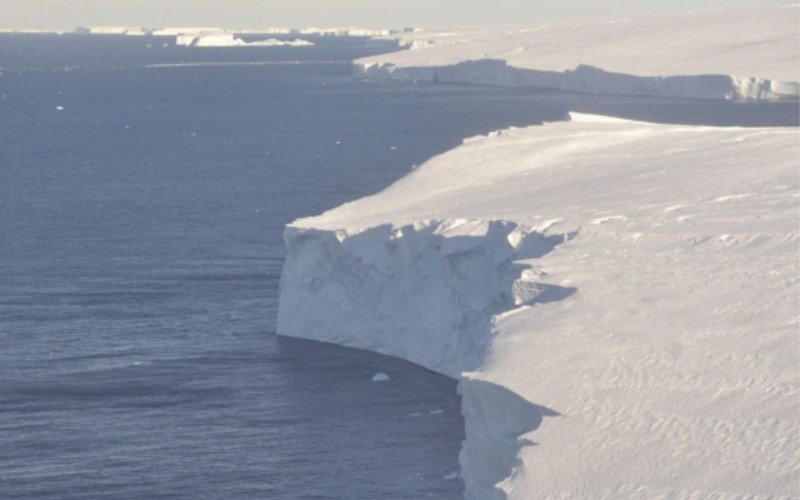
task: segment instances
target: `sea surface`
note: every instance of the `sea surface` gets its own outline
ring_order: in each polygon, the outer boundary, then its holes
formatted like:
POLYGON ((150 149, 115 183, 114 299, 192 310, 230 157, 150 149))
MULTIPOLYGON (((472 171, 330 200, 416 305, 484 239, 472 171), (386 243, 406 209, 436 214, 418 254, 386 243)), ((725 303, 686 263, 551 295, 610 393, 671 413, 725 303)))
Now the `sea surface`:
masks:
POLYGON ((373 498, 459 497, 462 482, 443 478, 455 472, 463 430, 455 382, 410 364, 360 351, 274 336, 279 278, 284 256, 282 229, 286 223, 383 188, 427 158, 457 144, 465 136, 530 121, 522 97, 495 90, 366 83, 351 78, 350 59, 378 52, 362 39, 318 40, 316 48, 176 48, 170 38, 0 35, 0 351, 0 497, 373 498), (389 373, 390 382, 371 382, 376 372, 389 373))
POLYGON ((279 280, 284 254, 282 230, 286 223, 380 190, 429 157, 458 145, 463 138, 497 129, 563 119, 569 109, 670 122, 733 125, 797 125, 796 104, 742 104, 632 98, 597 98, 546 91, 360 81, 351 77, 351 59, 386 51, 360 38, 314 38, 315 47, 185 48, 164 37, 0 35, 0 498, 56 497, 63 498, 457 498, 463 493, 461 480, 452 479, 464 430, 455 382, 410 364, 366 352, 274 336, 279 280), (389 382, 371 382, 377 371, 390 374, 389 382))

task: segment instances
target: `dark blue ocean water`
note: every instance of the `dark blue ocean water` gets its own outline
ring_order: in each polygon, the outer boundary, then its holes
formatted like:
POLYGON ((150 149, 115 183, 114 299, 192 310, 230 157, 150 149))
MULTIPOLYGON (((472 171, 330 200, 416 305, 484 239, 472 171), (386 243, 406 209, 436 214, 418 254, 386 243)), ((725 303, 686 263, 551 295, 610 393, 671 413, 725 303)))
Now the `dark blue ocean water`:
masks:
POLYGON ((458 143, 463 136, 536 120, 522 93, 509 94, 498 90, 363 83, 350 78, 350 59, 375 52, 358 39, 321 41, 315 48, 201 49, 161 47, 168 39, 104 37, 0 36, 0 347, 0 497, 148 497, 389 498, 450 497, 460 495, 461 481, 442 479, 456 470, 463 429, 454 382, 415 366, 373 354, 274 336, 279 276, 284 255, 281 229, 287 222, 379 190, 423 160, 458 143), (228 62, 293 61, 285 65, 232 65, 228 62), (373 373, 389 372, 388 383, 371 383, 373 373), (179 65, 200 62, 227 63, 223 65, 179 65))
POLYGON ((160 38, 2 35, 0 43, 0 497, 375 498, 459 497, 462 483, 442 478, 455 471, 463 429, 454 382, 412 365, 373 354, 274 336, 278 286, 284 254, 281 232, 286 223, 379 190, 430 156, 455 146, 464 137, 505 127, 562 118, 568 109, 689 123, 750 124, 797 124, 796 105, 748 105, 648 99, 592 98, 551 92, 358 81, 351 78, 349 60, 377 52, 361 39, 320 39, 314 48, 186 49, 160 38), (392 374, 388 383, 372 383, 371 376, 378 371, 392 374))

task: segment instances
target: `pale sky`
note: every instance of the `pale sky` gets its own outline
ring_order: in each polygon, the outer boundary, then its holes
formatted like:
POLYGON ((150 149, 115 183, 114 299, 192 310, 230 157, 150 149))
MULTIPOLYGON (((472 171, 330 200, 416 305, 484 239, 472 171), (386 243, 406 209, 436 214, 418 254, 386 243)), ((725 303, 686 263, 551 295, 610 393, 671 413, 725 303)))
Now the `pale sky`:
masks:
POLYGON ((599 16, 726 7, 743 5, 786 4, 789 0, 0 0, 0 28, 70 29, 78 25, 119 24, 152 27, 181 26, 214 26, 224 28, 260 28, 272 26, 296 27, 323 26, 401 27, 406 26, 435 26, 542 21, 549 19, 599 16))

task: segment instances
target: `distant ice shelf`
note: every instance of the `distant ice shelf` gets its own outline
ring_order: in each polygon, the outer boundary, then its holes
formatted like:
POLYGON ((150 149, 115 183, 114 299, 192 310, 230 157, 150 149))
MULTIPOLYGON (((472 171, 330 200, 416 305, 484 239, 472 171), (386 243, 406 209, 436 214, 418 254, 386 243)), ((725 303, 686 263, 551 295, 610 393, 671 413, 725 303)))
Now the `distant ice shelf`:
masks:
POLYGON ((374 63, 356 62, 355 73, 358 77, 392 80, 455 83, 517 87, 546 88, 585 93, 706 99, 774 99, 795 98, 800 97, 800 88, 796 82, 775 81, 758 78, 742 78, 729 75, 718 75, 714 74, 646 77, 622 73, 615 73, 583 64, 574 69, 561 72, 536 70, 515 67, 502 60, 482 59, 462 62, 447 66, 425 66, 405 67, 387 63, 374 63))
MULTIPOLYGON (((139 26, 112 25, 77 26, 72 32, 82 34, 105 35, 143 35, 164 36, 230 34, 259 35, 303 35, 326 36, 373 37, 390 37, 395 38, 402 34, 410 34, 420 30, 413 28, 407 27, 401 28, 371 28, 349 27, 330 27, 326 28, 318 27, 289 28, 283 27, 269 27, 257 29, 225 29, 218 27, 206 27, 192 26, 156 28, 139 26)), ((0 30, 0 32, 33 32, 51 33, 51 31, 25 30, 0 30)))
POLYGON ((492 29, 474 28, 420 31, 398 35, 406 50, 357 60, 355 64, 356 75, 368 78, 546 88, 591 93, 714 99, 795 99, 799 97, 800 23, 798 4, 785 6, 755 7, 655 16, 542 23, 492 29))
POLYGON ((211 33, 213 34, 189 35, 179 35, 175 38, 177 46, 196 47, 275 47, 286 46, 295 47, 314 46, 314 43, 306 40, 298 39, 288 41, 275 39, 270 39, 255 41, 246 41, 241 38, 229 33, 211 33))

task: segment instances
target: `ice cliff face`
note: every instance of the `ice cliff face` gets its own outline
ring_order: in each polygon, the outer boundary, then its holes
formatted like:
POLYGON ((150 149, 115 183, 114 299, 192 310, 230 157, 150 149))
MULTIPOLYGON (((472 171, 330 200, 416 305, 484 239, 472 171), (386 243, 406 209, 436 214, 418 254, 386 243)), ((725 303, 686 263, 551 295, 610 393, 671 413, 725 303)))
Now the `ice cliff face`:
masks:
POLYGON ((309 229, 289 226, 284 233, 288 254, 283 280, 277 330, 284 334, 366 349, 399 357, 455 378, 465 371, 478 370, 486 358, 485 349, 492 337, 492 319, 495 315, 523 305, 570 293, 572 290, 537 283, 536 269, 516 261, 543 255, 565 240, 565 235, 546 236, 509 221, 452 220, 420 222, 397 227, 388 224, 359 231, 309 229))
POLYGON ((466 61, 447 66, 396 66, 390 63, 355 62, 354 71, 356 77, 392 80, 459 83, 515 87, 546 88, 586 93, 709 99, 770 99, 798 98, 800 89, 797 82, 783 82, 760 78, 742 78, 729 75, 689 75, 653 77, 611 72, 587 65, 579 65, 575 69, 559 72, 513 67, 503 60, 480 59, 473 61, 466 61))
POLYGON ((334 343, 393 355, 460 380, 467 437, 460 460, 468 498, 505 498, 495 486, 512 472, 520 446, 517 438, 536 427, 536 421, 555 412, 531 404, 507 389, 462 373, 481 369, 488 358, 495 316, 520 308, 562 299, 574 294, 575 289, 541 282, 534 261, 571 237, 563 234, 545 235, 509 221, 493 220, 424 221, 396 227, 388 224, 358 231, 309 229, 289 226, 284 233, 288 256, 282 278, 278 326, 280 334, 334 343))

